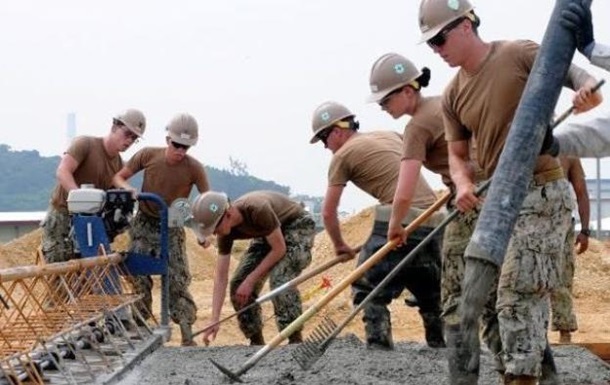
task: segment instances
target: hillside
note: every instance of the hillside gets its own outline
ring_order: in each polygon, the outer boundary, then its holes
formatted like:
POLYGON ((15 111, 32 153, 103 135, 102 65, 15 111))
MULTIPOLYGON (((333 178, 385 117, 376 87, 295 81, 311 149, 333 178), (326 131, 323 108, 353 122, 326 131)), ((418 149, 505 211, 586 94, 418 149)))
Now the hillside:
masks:
MULTIPOLYGON (((13 151, 8 145, 0 144, 0 162, 2 174, 0 181, 0 211, 44 211, 47 207, 50 193, 56 182, 55 177, 55 170, 60 160, 60 156, 46 157, 40 156, 39 152, 34 150, 26 151, 13 151)), ((239 164, 242 168, 234 170, 219 169, 205 165, 210 184, 213 189, 226 192, 233 199, 247 192, 255 190, 273 190, 290 195, 290 188, 272 181, 263 180, 248 174, 245 170, 243 165, 239 164)), ((133 185, 141 185, 141 173, 134 176, 133 185)), ((311 198, 315 200, 321 200, 318 198, 311 198)))

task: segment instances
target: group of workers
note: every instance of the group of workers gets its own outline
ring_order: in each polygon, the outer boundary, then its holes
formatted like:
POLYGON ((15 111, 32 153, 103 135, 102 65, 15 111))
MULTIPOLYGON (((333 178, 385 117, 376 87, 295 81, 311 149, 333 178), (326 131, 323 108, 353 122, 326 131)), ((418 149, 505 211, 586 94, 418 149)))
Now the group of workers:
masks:
MULTIPOLYGON (((441 212, 429 216, 416 230, 407 234, 403 229, 438 199, 420 172, 422 166, 438 174, 453 196, 447 208, 461 212, 441 233, 416 252, 405 267, 362 309, 368 348, 392 350, 394 345, 388 305, 406 289, 414 296, 406 302, 419 308, 428 347, 448 347, 450 384, 477 384, 479 368, 466 365, 459 358, 462 344, 461 315, 467 248, 485 200, 476 188, 493 176, 519 102, 540 46, 528 40, 484 42, 477 31, 481 21, 469 0, 422 0, 418 17, 422 40, 450 66, 459 70, 440 96, 424 96, 422 91, 432 79, 429 68, 419 69, 410 59, 395 53, 384 54, 373 63, 369 76, 370 100, 395 119, 410 116, 402 134, 391 131, 360 132, 355 113, 339 102, 325 102, 313 111, 311 144, 321 142, 332 154, 322 212, 324 225, 336 252, 347 261, 357 256, 360 265, 387 243, 398 238, 401 243, 352 285, 353 303, 357 306, 445 217, 441 212), (359 252, 344 241, 337 213, 343 191, 349 181, 378 200, 372 232, 359 252)), ((252 345, 265 344, 260 306, 253 306, 267 277, 272 290, 297 277, 310 264, 316 224, 301 204, 280 193, 256 190, 231 201, 223 192, 211 191, 203 165, 186 152, 198 141, 198 123, 188 114, 178 114, 167 125, 166 147, 143 147, 124 165, 119 156, 143 135, 147 124, 141 111, 131 109, 114 117, 110 133, 103 138, 77 137, 65 153, 57 170, 57 184, 44 226, 43 251, 47 262, 65 261, 72 256, 66 200, 67 192, 86 182, 104 190, 114 186, 138 192, 127 180, 142 169, 145 173, 141 191, 159 194, 169 206, 177 198, 188 198, 194 185, 200 193, 192 203, 192 215, 205 236, 215 235, 218 250, 211 317, 202 339, 207 344, 215 338, 227 287, 232 246, 236 239, 252 239, 228 285, 234 310, 252 306, 238 316, 239 326, 252 345)), ((494 357, 495 367, 505 384, 552 383, 557 376, 548 347, 549 303, 552 299, 552 329, 560 331, 560 340, 567 343, 577 326, 571 303, 571 288, 574 271, 574 244, 581 254, 588 246, 589 204, 582 166, 577 156, 592 156, 573 144, 576 137, 600 135, 607 143, 608 117, 545 137, 501 269, 488 269, 493 285, 480 318, 482 336, 494 357), (581 222, 580 233, 574 233, 572 184, 581 222)), ((190 337, 198 309, 188 289, 191 278, 186 257, 184 228, 170 228, 169 278, 171 318, 181 326, 184 346, 196 344, 190 337)), ((610 50, 594 41, 590 10, 581 0, 573 2, 562 16, 561 24, 573 31, 578 49, 595 64, 610 70, 610 50)), ((159 250, 159 208, 142 202, 129 231, 132 250, 149 254, 159 250)), ((600 92, 591 92, 597 80, 581 68, 571 65, 564 83, 574 90, 573 106, 576 113, 586 112, 603 102, 600 92)), ((276 325, 281 331, 303 313, 299 290, 290 287, 273 298, 276 325)), ((143 313, 151 315, 151 278, 134 277, 135 288, 145 296, 140 305, 143 313)), ((302 342, 301 330, 289 336, 289 343, 302 342)), ((594 155, 607 155, 607 146, 594 155)))

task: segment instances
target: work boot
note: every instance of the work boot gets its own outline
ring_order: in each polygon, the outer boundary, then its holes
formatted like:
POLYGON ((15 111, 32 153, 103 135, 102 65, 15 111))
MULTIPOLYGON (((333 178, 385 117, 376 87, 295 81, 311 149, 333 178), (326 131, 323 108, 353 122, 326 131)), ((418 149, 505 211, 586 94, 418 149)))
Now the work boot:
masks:
POLYGON ((515 376, 511 374, 507 373, 504 377, 504 381, 505 385, 536 385, 537 383, 537 378, 532 376, 524 376, 526 375, 515 376))
POLYGON ((559 339, 559 343, 566 344, 572 343, 571 342, 571 332, 566 330, 560 330, 559 332, 560 334, 559 339))
POLYGON ((365 331, 367 348, 373 349, 390 350, 394 349, 391 327, 391 323, 389 311, 385 305, 372 304, 365 306, 363 320, 365 324, 365 331))
POLYGON ((425 333, 425 338, 428 346, 432 348, 442 348, 446 347, 445 341, 443 337, 443 322, 438 314, 432 313, 421 313, 424 325, 425 333))
POLYGON ((181 336, 182 337, 181 346, 197 346, 196 342, 193 340, 192 331, 192 325, 189 324, 184 322, 182 322, 178 325, 180 326, 181 336))
POLYGON ((288 343, 290 344, 301 343, 303 342, 302 335, 301 331, 294 332, 294 333, 288 337, 288 343))
POLYGON ((477 385, 478 381, 478 367, 471 371, 467 371, 467 359, 464 354, 462 336, 459 323, 458 325, 445 326, 444 332, 447 345, 447 352, 449 375, 449 385, 477 385))
POLYGON ((265 343, 262 331, 258 331, 260 332, 257 332, 251 336, 250 337, 250 346, 263 345, 265 345, 265 343))

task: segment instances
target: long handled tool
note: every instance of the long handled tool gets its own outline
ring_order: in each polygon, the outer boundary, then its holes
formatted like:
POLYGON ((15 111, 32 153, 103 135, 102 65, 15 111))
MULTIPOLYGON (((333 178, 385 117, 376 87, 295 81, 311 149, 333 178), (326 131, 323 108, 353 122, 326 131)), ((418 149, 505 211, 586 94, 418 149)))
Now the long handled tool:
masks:
MULTIPOLYGON (((210 358, 211 363, 229 378, 238 382, 243 382, 239 378, 285 339, 301 328, 303 324, 341 292, 359 278, 369 269, 384 258, 386 254, 395 248, 401 241, 397 238, 387 243, 359 266, 300 316, 284 329, 270 342, 244 363, 241 368, 233 372, 214 361, 210 358)), ((447 202, 451 194, 447 192, 430 207, 419 216, 404 229, 407 234, 411 233, 447 202)))
MULTIPOLYGON (((573 104, 565 111, 551 124, 550 128, 553 129, 557 127, 560 124, 568 117, 572 114, 575 108, 573 104)), ((591 87, 591 93, 594 93, 598 91, 605 83, 605 79, 600 79, 592 89, 591 87)))
MULTIPOLYGON (((339 263, 346 260, 346 254, 342 254, 297 277, 272 290, 256 299, 255 301, 235 312, 219 320, 192 334, 192 338, 193 338, 218 325, 223 323, 228 320, 233 318, 260 304, 273 298, 282 292, 290 288, 294 288, 305 281, 325 271, 339 263)), ((355 253, 357 253, 362 249, 362 244, 354 249, 355 253)))
MULTIPOLYGON (((459 210, 454 210, 433 230, 397 265, 390 272, 364 299, 346 318, 338 327, 330 318, 325 318, 322 322, 313 332, 311 337, 299 345, 293 352, 293 357, 305 371, 308 369, 323 355, 327 348, 337 335, 347 326, 366 304, 372 300, 383 289, 419 252, 430 241, 445 227, 458 216, 459 210)), ((489 186, 492 180, 488 180, 481 185, 476 191, 476 195, 481 195, 489 186)))

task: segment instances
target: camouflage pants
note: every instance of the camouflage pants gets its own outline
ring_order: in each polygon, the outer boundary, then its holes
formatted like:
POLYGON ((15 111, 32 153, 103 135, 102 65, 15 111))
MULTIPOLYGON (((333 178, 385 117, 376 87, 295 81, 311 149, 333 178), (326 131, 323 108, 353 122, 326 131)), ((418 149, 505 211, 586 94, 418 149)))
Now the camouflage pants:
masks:
POLYGON ((499 278, 497 309, 503 348, 506 372, 516 376, 523 375, 539 377, 541 373, 541 362, 544 350, 547 344, 548 308, 550 294, 560 283, 560 270, 558 265, 566 237, 566 232, 570 222, 573 205, 566 179, 562 179, 539 186, 531 183, 519 214, 505 257, 499 278))
MULTIPOLYGON (((447 327, 459 327, 461 320, 461 316, 459 312, 459 307, 461 300, 465 265, 464 254, 475 228, 480 213, 481 207, 478 207, 468 212, 459 214, 456 219, 449 223, 445 229, 443 243, 443 257, 441 281, 441 294, 443 311, 442 316, 444 322, 447 327)), ((495 283, 492 287, 480 318, 482 338, 495 357, 496 370, 504 370, 500 356, 502 349, 496 310, 496 304, 497 278, 495 283)))
MULTIPOLYGON (((370 301, 363 308, 363 319, 367 343, 392 347, 391 319, 388 307, 392 300, 398 297, 406 287, 416 297, 421 317, 427 330, 432 327, 442 330, 440 318, 440 235, 420 250, 404 268, 370 301)), ((406 243, 388 253, 383 259, 368 270, 362 277, 352 284, 353 300, 354 305, 360 304, 368 295, 433 229, 429 227, 421 227, 410 234, 406 243)), ((388 222, 375 221, 372 232, 359 255, 358 266, 363 263, 387 243, 388 222)), ((436 339, 442 339, 442 335, 436 335, 436 339)))
POLYGON ((47 263, 60 262, 64 262, 74 258, 74 252, 73 243, 70 235, 71 219, 66 209, 59 210, 51 206, 48 209, 42 225, 43 232, 41 245, 43 254, 47 263))
POLYGON ((551 294, 551 300, 552 318, 551 327, 553 331, 575 331, 578 329, 576 317, 573 311, 572 291, 575 266, 574 246, 576 236, 574 226, 574 221, 573 219, 568 229, 563 249, 562 258, 559 264, 561 283, 551 294))
MULTIPOLYGON (((188 261, 186 257, 185 232, 183 228, 169 228, 168 238, 169 242, 168 249, 169 309, 171 318, 176 324, 185 323, 192 326, 196 319, 197 308, 193 298, 188 289, 192 279, 189 269, 188 261)), ((134 219, 130 228, 131 246, 131 251, 143 254, 158 256, 161 250, 160 235, 160 223, 159 219, 151 217, 139 212, 134 219)), ((153 282, 150 276, 133 276, 133 283, 135 292, 144 296, 137 306, 145 318, 149 318, 152 313, 152 292, 153 282)))
MULTIPOLYGON (((286 253, 275 265, 268 274, 270 290, 272 290, 297 277, 311 262, 311 251, 315 234, 315 223, 309 215, 304 215, 282 228, 286 249, 286 253)), ((235 300, 235 294, 240 285, 268 254, 270 247, 264 238, 255 238, 251 242, 247 250, 242 257, 238 266, 235 271, 230 283, 230 295, 235 311, 240 310, 235 300)), ((283 291, 272 299, 277 328, 281 331, 302 314, 302 304, 299 291, 294 287, 283 291)), ((244 335, 249 338, 262 331, 263 324, 260 306, 254 306, 238 316, 239 326, 244 335)), ((255 302, 262 289, 265 279, 261 279, 255 284, 251 300, 255 302)))

